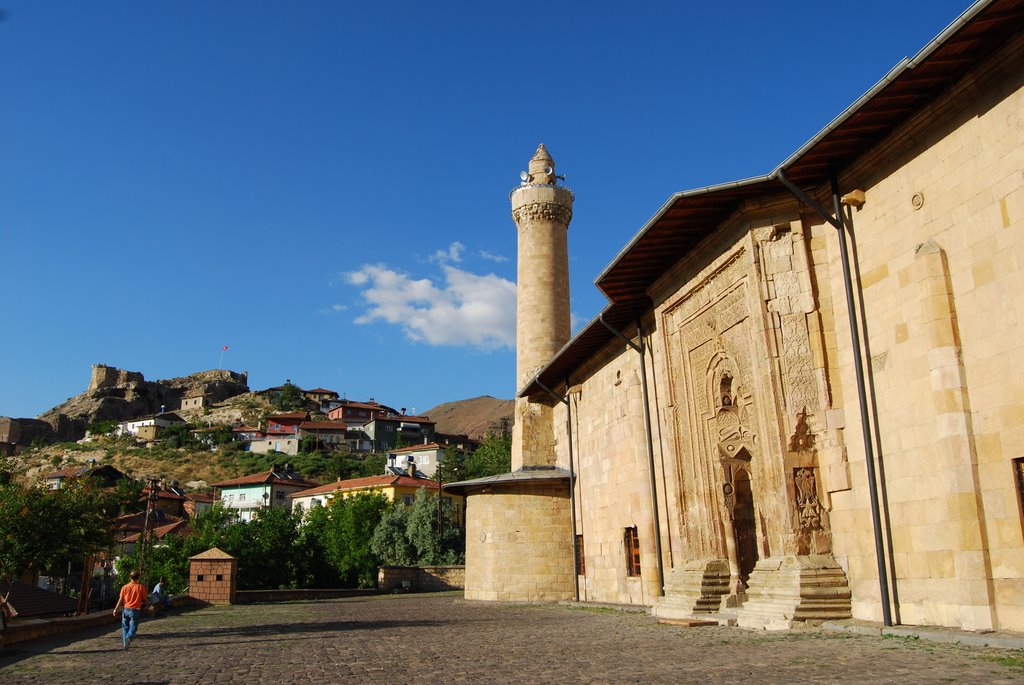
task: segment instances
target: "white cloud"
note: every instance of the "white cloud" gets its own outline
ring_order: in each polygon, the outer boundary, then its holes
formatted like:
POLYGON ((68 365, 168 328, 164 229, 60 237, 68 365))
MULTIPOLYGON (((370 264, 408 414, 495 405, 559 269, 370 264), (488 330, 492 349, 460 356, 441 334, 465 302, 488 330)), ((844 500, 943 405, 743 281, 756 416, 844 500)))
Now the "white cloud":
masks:
MULTIPOLYGON (((346 275, 347 282, 362 287, 362 295, 369 306, 366 312, 355 319, 357 324, 366 324, 379 320, 401 327, 408 339, 433 345, 469 346, 487 350, 515 346, 516 283, 492 274, 479 275, 442 263, 444 284, 436 284, 429 279, 416 279, 381 264, 367 265, 346 275)), ((461 243, 453 243, 447 254, 449 259, 460 256, 461 243)))
POLYGON ((501 263, 509 261, 509 258, 502 255, 496 254, 491 252, 487 250, 479 250, 477 253, 478 256, 486 260, 495 261, 493 262, 501 263))
POLYGON ((321 314, 330 314, 342 312, 346 311, 350 308, 346 305, 342 304, 334 304, 324 307, 317 311, 321 314))
POLYGON ((429 259, 429 261, 444 264, 450 262, 460 263, 462 260, 462 253, 466 247, 461 242, 455 241, 449 245, 448 250, 437 250, 429 259))

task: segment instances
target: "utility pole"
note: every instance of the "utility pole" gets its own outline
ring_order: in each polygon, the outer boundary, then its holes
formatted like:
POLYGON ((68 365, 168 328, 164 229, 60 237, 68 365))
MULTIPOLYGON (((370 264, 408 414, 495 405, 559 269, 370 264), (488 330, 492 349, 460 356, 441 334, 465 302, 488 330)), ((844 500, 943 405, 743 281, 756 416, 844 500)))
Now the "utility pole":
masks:
POLYGON ((140 548, 138 567, 138 572, 142 577, 146 547, 149 536, 151 514, 158 496, 157 490, 159 482, 157 478, 149 478, 149 492, 147 498, 144 526, 139 540, 140 548))

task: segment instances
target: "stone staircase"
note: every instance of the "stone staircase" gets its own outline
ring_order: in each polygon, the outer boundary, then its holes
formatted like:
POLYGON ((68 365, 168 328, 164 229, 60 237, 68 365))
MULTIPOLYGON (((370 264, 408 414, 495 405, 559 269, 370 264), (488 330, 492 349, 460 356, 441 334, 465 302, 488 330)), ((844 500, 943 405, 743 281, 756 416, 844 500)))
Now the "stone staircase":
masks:
POLYGON ((688 619, 702 614, 706 616, 719 610, 722 597, 728 594, 730 577, 728 561, 724 559, 709 559, 689 562, 672 570, 666 579, 665 594, 652 608, 652 615, 660 619, 688 619))
POLYGON ((773 557, 759 560, 749 580, 746 594, 747 600, 737 613, 737 625, 741 627, 768 630, 781 630, 792 628, 796 622, 837 620, 851 617, 851 594, 845 573, 833 557, 826 555, 773 557))

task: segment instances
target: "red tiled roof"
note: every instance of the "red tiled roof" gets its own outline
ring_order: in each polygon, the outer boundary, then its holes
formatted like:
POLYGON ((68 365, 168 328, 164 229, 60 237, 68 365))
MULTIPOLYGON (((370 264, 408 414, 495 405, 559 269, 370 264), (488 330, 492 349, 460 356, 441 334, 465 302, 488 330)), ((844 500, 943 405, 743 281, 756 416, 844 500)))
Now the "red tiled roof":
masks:
POLYGON ((306 420, 308 416, 308 412, 286 412, 288 413, 283 413, 267 416, 267 420, 279 422, 283 420, 285 421, 306 420))
MULTIPOLYGON (((158 539, 162 539, 169 534, 175 534, 185 538, 192 533, 192 530, 186 521, 180 520, 165 525, 153 528, 150 533, 158 539)), ((127 535, 120 541, 124 543, 129 543, 138 541, 141 535, 141 531, 133 534, 127 535)))
POLYGON ((311 431, 324 430, 345 430, 349 427, 345 422, 337 421, 304 421, 299 426, 300 429, 311 431))
POLYGON ((443 446, 436 442, 431 443, 395 448, 387 451, 392 453, 407 452, 413 452, 423 450, 439 449, 442 450, 447 449, 443 446))
MULTIPOLYGON (((141 531, 145 524, 145 520, 146 516, 145 512, 138 512, 130 514, 123 515, 114 519, 112 527, 116 530, 141 531)), ((150 526, 165 525, 172 523, 184 521, 183 518, 171 515, 166 513, 161 510, 153 510, 150 515, 150 526)))
POLYGON ((409 487, 424 487, 438 489, 437 481, 425 478, 416 478, 405 475, 379 475, 335 482, 299 492, 289 494, 288 497, 294 498, 333 492, 340 490, 356 490, 376 488, 404 486, 409 487))
POLYGON ((215 499, 212 493, 187 493, 186 495, 187 499, 195 502, 204 503, 208 503, 212 504, 215 500, 215 499))
POLYGON ((215 487, 220 487, 241 485, 268 484, 297 485, 307 487, 318 487, 320 484, 313 481, 309 481, 299 477, 293 478, 286 478, 271 470, 270 471, 249 475, 212 484, 215 487))
POLYGON ((304 391, 305 393, 310 394, 329 394, 338 395, 335 391, 322 388, 316 388, 304 391))
POLYGON ((43 475, 43 479, 60 478, 67 478, 77 476, 87 471, 89 467, 85 466, 73 466, 43 475))
POLYGON ((401 415, 396 414, 394 415, 388 415, 376 418, 378 421, 383 420, 387 421, 402 422, 417 423, 434 424, 437 422, 430 420, 429 416, 423 416, 401 415))
POLYGON ((258 427, 242 426, 237 426, 232 428, 233 431, 240 432, 260 432, 260 429, 258 427))
POLYGON ((375 401, 371 400, 364 402, 342 399, 340 406, 347 407, 364 408, 378 410, 397 411, 392 408, 375 401))
MULTIPOLYGON (((161 499, 180 500, 185 500, 187 497, 169 490, 158 489, 157 492, 157 498, 161 499)), ((141 492, 141 499, 143 500, 147 498, 150 492, 150 487, 145 487, 141 492)))

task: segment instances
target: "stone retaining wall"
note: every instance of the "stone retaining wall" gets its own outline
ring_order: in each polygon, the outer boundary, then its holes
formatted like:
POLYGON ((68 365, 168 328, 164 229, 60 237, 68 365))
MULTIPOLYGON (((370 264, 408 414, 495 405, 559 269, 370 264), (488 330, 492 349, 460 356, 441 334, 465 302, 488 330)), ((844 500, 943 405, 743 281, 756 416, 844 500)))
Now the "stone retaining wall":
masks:
POLYGON ((79 630, 98 625, 119 623, 120 619, 113 616, 107 609, 85 615, 47 619, 36 619, 16 620, 8 624, 6 630, 0 630, 0 650, 10 644, 28 641, 47 636, 79 630))
POLYGON ((287 589, 283 590, 238 590, 235 594, 235 603, 244 604, 266 602, 302 601, 310 600, 342 598, 380 594, 380 590, 376 589, 287 589))
POLYGON ((465 566, 383 566, 378 569, 378 587, 380 591, 387 592, 403 589, 418 592, 432 592, 465 589, 465 566))

